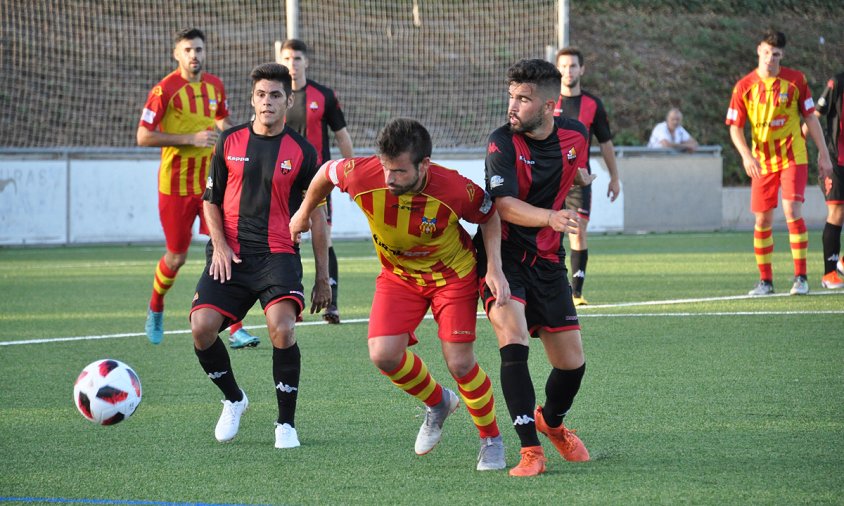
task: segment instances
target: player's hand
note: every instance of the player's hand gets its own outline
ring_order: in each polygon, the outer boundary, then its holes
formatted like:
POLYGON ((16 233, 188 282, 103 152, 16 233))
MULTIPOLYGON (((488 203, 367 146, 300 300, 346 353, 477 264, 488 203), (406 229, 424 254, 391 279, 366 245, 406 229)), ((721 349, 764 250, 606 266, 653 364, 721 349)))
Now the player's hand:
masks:
POLYGON ((566 209, 562 209, 557 211, 551 211, 549 215, 548 225, 556 231, 562 233, 568 233, 577 234, 580 228, 580 219, 576 212, 566 209))
POLYGON ((291 239, 296 243, 300 243, 301 237, 301 233, 306 232, 310 229, 310 216, 307 214, 300 208, 291 218, 289 224, 289 228, 291 239))
POLYGON ((583 168, 578 168, 573 184, 580 186, 587 186, 593 182, 597 178, 597 174, 590 174, 587 170, 583 168))
POLYGON ((620 189, 620 183, 618 179, 611 179, 608 186, 607 195, 610 200, 610 202, 614 202, 620 194, 621 190, 620 189))
POLYGON ((485 278, 485 282, 489 289, 495 299, 495 307, 502 307, 507 305, 510 299, 511 294, 509 284, 500 266, 489 266, 485 278))
POLYGON ((831 159, 827 156, 823 156, 821 152, 818 155, 818 168, 819 178, 829 178, 832 176, 833 170, 831 159))
POLYGON ((752 157, 744 157, 742 161, 745 170, 748 176, 752 178, 756 178, 760 177, 762 169, 761 165, 759 161, 752 157))
POLYGON ((237 263, 241 263, 241 259, 235 254, 227 244, 223 243, 224 244, 214 245, 213 252, 209 269, 209 274, 215 280, 219 280, 221 284, 231 279, 232 273, 232 262, 237 263))
POLYGON ((213 147, 216 143, 219 133, 215 130, 204 130, 194 134, 193 139, 193 145, 197 147, 213 147))
POLYGON ((317 279, 311 292, 311 298, 310 313, 313 314, 318 313, 329 306, 331 302, 331 290, 329 281, 326 277, 325 279, 317 279))

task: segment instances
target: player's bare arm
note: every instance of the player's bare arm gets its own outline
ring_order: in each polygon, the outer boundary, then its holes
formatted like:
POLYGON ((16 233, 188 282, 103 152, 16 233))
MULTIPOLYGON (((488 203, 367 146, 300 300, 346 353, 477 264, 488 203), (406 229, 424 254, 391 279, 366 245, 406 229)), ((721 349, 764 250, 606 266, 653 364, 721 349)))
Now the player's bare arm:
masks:
POLYGON ((186 145, 200 147, 213 147, 220 133, 215 130, 203 130, 195 133, 185 134, 175 134, 154 130, 150 130, 143 126, 139 126, 136 135, 137 145, 145 147, 153 147, 176 146, 186 145))
POLYGON ((612 203, 614 202, 621 193, 619 175, 616 161, 614 145, 611 140, 610 140, 600 144, 600 149, 608 171, 610 175, 610 181, 608 186, 607 195, 612 203))
POLYGON ((203 209, 213 247, 213 252, 209 270, 209 274, 214 280, 218 280, 222 283, 231 279, 232 269, 231 262, 240 263, 241 259, 233 252, 226 241, 223 226, 223 217, 221 208, 218 205, 205 201, 203 203, 203 209))
POLYGON ((811 115, 804 118, 804 122, 805 130, 812 139, 818 149, 818 172, 820 178, 824 178, 831 177, 833 168, 829 152, 824 137, 823 131, 817 116, 811 115))
POLYGON ((295 214, 291 217, 289 225, 291 237, 298 244, 301 233, 306 232, 310 229, 310 217, 314 210, 318 208, 319 204, 324 201, 334 188, 334 184, 326 177, 326 172, 329 161, 322 166, 312 180, 309 186, 304 199, 300 207, 295 214))
POLYGON ((331 303, 331 290, 329 282, 328 261, 328 248, 330 232, 327 222, 326 216, 321 207, 316 207, 309 215, 312 234, 312 243, 316 272, 314 285, 311 291, 311 303, 310 310, 311 314, 319 313, 331 303))
POLYGON ((487 259, 487 270, 485 281, 495 299, 495 306, 502 307, 506 305, 510 298, 510 288, 502 269, 501 250, 501 220, 496 210, 487 222, 478 226, 481 228, 487 259))
POLYGON ((536 207, 514 197, 498 197, 495 203, 502 220, 521 226, 542 228, 548 226, 561 233, 578 233, 580 220, 576 212, 565 209, 555 210, 536 207))
POLYGON ((353 158, 353 146, 351 137, 346 127, 334 132, 335 142, 343 158, 353 158))
POLYGON ((748 176, 752 178, 758 178, 761 174, 761 164, 753 156, 746 141, 743 128, 736 125, 730 125, 730 136, 733 143, 740 155, 742 159, 743 166, 748 176))

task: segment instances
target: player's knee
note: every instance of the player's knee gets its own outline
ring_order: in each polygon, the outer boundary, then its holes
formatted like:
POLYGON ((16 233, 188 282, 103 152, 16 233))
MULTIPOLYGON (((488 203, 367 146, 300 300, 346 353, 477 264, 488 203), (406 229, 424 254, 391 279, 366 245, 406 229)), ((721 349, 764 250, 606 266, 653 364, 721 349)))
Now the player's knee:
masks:
POLYGON ((295 344, 294 330, 295 326, 294 322, 282 322, 269 327, 268 329, 270 338, 274 347, 284 349, 288 348, 294 344, 295 344))

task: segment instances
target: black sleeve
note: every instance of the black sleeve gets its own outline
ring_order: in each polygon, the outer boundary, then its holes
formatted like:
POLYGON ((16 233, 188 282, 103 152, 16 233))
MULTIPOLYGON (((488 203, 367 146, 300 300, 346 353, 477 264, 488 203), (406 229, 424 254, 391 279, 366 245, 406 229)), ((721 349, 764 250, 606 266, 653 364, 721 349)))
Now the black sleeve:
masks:
POLYGON ((207 201, 214 204, 222 205, 227 183, 228 175, 228 170, 225 161, 224 145, 228 136, 224 133, 217 140, 211 160, 211 164, 206 183, 206 188, 202 196, 203 200, 207 201))
POLYGON ((835 91, 839 84, 838 79, 835 78, 828 80, 827 84, 818 100, 816 109, 818 113, 824 116, 835 110, 833 108, 836 94, 835 91))
POLYGON ((295 185, 296 189, 301 189, 303 196, 312 180, 315 176, 319 168, 317 164, 317 155, 315 150, 312 145, 303 139, 301 143, 301 147, 303 154, 303 160, 297 178, 295 185))
POLYGON ((332 90, 328 90, 328 102, 326 105, 326 110, 325 119, 331 130, 335 132, 347 126, 345 118, 340 103, 335 94, 332 90))
POLYGON ((515 151, 512 140, 505 127, 496 130, 490 135, 485 164, 485 178, 487 191, 493 199, 506 196, 519 198, 519 191, 515 163, 515 151))
POLYGON ((613 136, 610 127, 606 111, 600 99, 595 98, 597 105, 597 107, 593 124, 593 133, 600 144, 611 140, 613 136))

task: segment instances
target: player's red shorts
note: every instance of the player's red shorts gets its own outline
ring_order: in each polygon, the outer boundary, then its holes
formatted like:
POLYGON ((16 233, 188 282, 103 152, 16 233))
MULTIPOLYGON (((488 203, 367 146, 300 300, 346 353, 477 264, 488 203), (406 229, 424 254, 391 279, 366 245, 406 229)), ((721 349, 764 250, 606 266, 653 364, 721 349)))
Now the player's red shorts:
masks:
POLYGON ((165 237, 167 251, 174 253, 187 253, 192 237, 192 227, 197 215, 200 219, 199 232, 208 235, 208 230, 204 219, 202 195, 181 196, 177 195, 166 195, 159 192, 159 214, 165 237))
POLYGON ((371 309, 368 338, 406 334, 410 334, 409 345, 418 343, 414 332, 430 307, 439 328, 438 336, 441 340, 449 342, 473 342, 475 338, 477 311, 477 275, 474 271, 462 279, 452 277, 445 286, 419 286, 413 281, 404 281, 393 274, 382 270, 376 280, 376 287, 371 309))
POLYGON ((802 164, 773 173, 764 175, 757 178, 752 178, 751 193, 751 211, 755 213, 768 211, 777 207, 779 190, 782 186, 782 200, 805 202, 805 191, 807 183, 808 165, 802 164))

